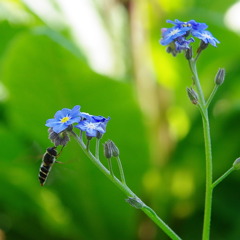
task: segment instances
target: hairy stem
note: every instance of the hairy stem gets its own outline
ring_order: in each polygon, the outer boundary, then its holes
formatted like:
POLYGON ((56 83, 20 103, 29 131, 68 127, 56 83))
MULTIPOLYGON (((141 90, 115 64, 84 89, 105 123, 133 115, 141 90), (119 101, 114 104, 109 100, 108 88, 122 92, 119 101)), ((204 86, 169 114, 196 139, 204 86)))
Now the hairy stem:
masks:
POLYGON ((210 128, 207 110, 206 111, 205 118, 203 118, 203 124, 204 136, 205 144, 206 164, 206 187, 205 202, 204 219, 203 232, 202 239, 204 240, 208 240, 210 236, 211 213, 212 203, 212 160, 211 143, 210 128))
POLYGON ((202 89, 198 75, 196 65, 196 60, 189 60, 189 65, 193 75, 194 82, 199 98, 199 106, 202 117, 203 126, 204 138, 205 145, 206 165, 206 185, 205 200, 204 217, 203 230, 202 239, 205 240, 209 240, 210 234, 211 213, 212 203, 212 156, 211 143, 210 126, 208 114, 208 105, 206 105, 202 89))
MULTIPOLYGON (((86 147, 86 146, 80 138, 72 131, 70 132, 82 149, 83 151, 98 169, 110 180, 129 198, 130 197, 131 198, 140 199, 128 186, 113 175, 111 175, 110 171, 97 159, 86 147)), ((163 221, 151 208, 141 201, 142 205, 141 210, 157 225, 173 240, 181 240, 181 238, 163 221)))

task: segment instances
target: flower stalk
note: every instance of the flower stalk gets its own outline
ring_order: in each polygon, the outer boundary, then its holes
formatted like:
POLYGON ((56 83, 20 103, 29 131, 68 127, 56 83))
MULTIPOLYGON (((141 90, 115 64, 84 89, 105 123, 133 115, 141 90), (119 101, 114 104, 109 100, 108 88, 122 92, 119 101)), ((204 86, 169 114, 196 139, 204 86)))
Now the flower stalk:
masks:
POLYGON ((119 170, 121 179, 121 182, 125 185, 126 184, 125 177, 122 165, 121 161, 119 157, 119 156, 116 157, 117 161, 119 170))
MULTIPOLYGON (((115 176, 111 173, 111 169, 110 167, 110 171, 102 164, 100 160, 95 157, 91 152, 87 150, 86 146, 81 138, 76 135, 75 132, 71 131, 71 134, 78 143, 83 151, 98 169, 111 181, 129 198, 141 199, 127 186, 127 185, 125 181, 121 181, 115 176)), ((181 238, 163 221, 151 208, 141 201, 142 205, 141 210, 157 225, 173 240, 181 240, 181 238)))
POLYGON ((212 207, 212 167, 213 169, 212 162, 212 154, 211 143, 210 126, 208 114, 208 106, 205 102, 205 101, 202 89, 198 75, 197 70, 196 63, 197 62, 193 60, 189 60, 189 65, 193 75, 194 82, 199 98, 199 106, 201 110, 200 112, 202 116, 203 127, 204 137, 205 146, 206 168, 206 183, 205 202, 204 217, 203 230, 202 239, 204 240, 208 240, 210 236, 211 211, 212 207))
POLYGON ((233 167, 235 166, 233 166, 229 169, 220 177, 212 184, 212 189, 213 189, 221 182, 229 175, 234 171, 237 170, 233 167))

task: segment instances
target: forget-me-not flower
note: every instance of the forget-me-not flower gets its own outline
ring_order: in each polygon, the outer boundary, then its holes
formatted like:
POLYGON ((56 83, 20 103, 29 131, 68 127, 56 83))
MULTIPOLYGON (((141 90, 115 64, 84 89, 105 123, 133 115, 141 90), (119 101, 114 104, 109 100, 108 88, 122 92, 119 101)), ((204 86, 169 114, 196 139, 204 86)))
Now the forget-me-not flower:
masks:
POLYGON ((97 116, 91 115, 87 113, 82 113, 82 120, 74 127, 78 128, 83 131, 86 132, 86 136, 91 137, 101 137, 106 131, 106 126, 108 122, 110 119, 110 117, 106 118, 101 116, 97 116))
POLYGON ((175 27, 167 28, 162 28, 162 37, 160 41, 161 45, 168 45, 167 50, 167 52, 172 53, 173 56, 175 56, 182 51, 185 51, 189 49, 191 43, 195 41, 194 40, 191 36, 195 37, 199 39, 207 46, 209 43, 215 47, 216 47, 217 42, 218 44, 220 42, 215 38, 213 36, 210 32, 205 30, 208 26, 204 23, 199 23, 194 20, 192 20, 185 22, 180 21, 177 19, 173 21, 167 19, 167 22, 173 24, 174 26, 175 27))
POLYGON ((45 126, 52 128, 52 129, 55 133, 59 133, 63 131, 69 127, 71 125, 80 121, 81 117, 80 106, 78 105, 76 106, 74 106, 73 109, 63 108, 63 109, 56 112, 53 119, 48 119, 46 122, 45 126))

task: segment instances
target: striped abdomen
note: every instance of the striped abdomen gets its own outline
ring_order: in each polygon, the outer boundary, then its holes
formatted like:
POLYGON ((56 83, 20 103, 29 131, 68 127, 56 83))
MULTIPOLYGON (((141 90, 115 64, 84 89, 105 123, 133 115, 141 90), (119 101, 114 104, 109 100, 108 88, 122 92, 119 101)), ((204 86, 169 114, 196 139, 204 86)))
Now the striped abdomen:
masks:
POLYGON ((46 180, 51 169, 52 164, 50 165, 45 165, 45 163, 42 163, 40 167, 39 178, 40 184, 43 186, 46 180))
POLYGON ((39 176, 39 180, 41 185, 43 186, 47 178, 52 166, 55 161, 55 157, 57 156, 56 147, 51 147, 53 148, 48 148, 46 152, 43 156, 42 163, 40 167, 39 176))

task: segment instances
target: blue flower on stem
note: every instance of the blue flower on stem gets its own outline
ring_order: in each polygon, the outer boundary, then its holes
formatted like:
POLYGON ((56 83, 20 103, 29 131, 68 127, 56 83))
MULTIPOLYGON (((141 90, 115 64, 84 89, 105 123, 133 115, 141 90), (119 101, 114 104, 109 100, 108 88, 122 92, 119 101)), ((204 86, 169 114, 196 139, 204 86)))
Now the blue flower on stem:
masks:
POLYGON ((172 42, 179 37, 183 36, 183 35, 187 34, 187 33, 190 29, 190 27, 185 27, 181 28, 175 27, 173 27, 168 29, 164 28, 162 30, 162 39, 160 41, 161 44, 164 45, 168 45, 172 42))
MULTIPOLYGON (((188 38, 190 34, 191 35, 201 40, 202 40, 200 48, 202 50, 207 47, 209 43, 214 46, 216 47, 216 43, 221 43, 215 38, 214 38, 210 32, 205 30, 208 26, 204 23, 199 23, 194 20, 192 20, 185 22, 180 21, 177 19, 173 21, 167 19, 167 22, 172 24, 176 26, 166 29, 168 28, 163 28, 161 29, 162 33, 162 37, 160 41, 161 45, 168 45, 167 50, 167 52, 173 54, 171 55, 175 56, 182 51, 188 51, 189 48, 190 50, 190 44, 195 41, 194 40, 193 38, 188 38)), ((198 50, 199 54, 200 50, 198 50)))
POLYGON ((82 131, 86 132, 86 136, 89 137, 96 137, 100 138, 106 131, 106 126, 108 122, 110 119, 110 117, 106 118, 101 116, 97 116, 91 115, 87 113, 82 113, 82 118, 84 119, 80 121, 75 127, 80 129, 82 131))
POLYGON ((52 129, 55 133, 59 133, 63 131, 69 127, 71 125, 80 121, 81 117, 80 106, 78 105, 76 106, 74 106, 73 109, 63 108, 63 109, 56 112, 53 119, 48 119, 46 122, 45 126, 52 128, 52 129))
POLYGON ((183 22, 178 20, 177 18, 175 21, 168 20, 165 22, 170 23, 174 25, 179 28, 182 28, 187 27, 191 30, 205 30, 208 26, 204 23, 199 23, 194 20, 191 20, 187 22, 183 22))
POLYGON ((178 52, 182 52, 180 51, 188 49, 190 48, 189 44, 192 42, 194 42, 194 40, 195 39, 191 38, 188 40, 187 41, 184 37, 180 37, 175 41, 176 51, 178 52))
POLYGON ((210 44, 209 43, 215 47, 216 47, 216 43, 220 43, 210 32, 205 30, 206 31, 193 31, 192 34, 195 38, 196 37, 201 40, 206 44, 210 44))

